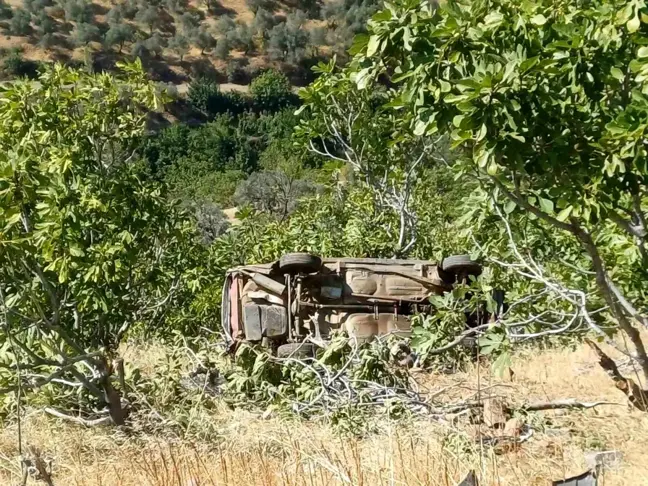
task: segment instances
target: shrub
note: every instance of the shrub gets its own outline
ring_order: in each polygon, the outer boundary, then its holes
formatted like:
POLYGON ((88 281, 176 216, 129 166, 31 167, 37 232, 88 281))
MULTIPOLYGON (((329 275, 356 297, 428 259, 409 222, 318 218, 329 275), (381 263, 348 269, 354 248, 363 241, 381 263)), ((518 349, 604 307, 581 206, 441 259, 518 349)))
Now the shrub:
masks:
POLYGON ((297 103, 297 96, 292 92, 292 88, 288 79, 285 75, 275 70, 268 70, 253 80, 250 86, 250 91, 254 106, 258 110, 278 111, 283 108, 297 103))
POLYGON ((38 64, 33 61, 25 60, 19 50, 13 50, 4 61, 3 70, 6 75, 13 77, 25 77, 35 79, 38 73, 38 64))
POLYGON ((121 54, 124 44, 133 40, 134 35, 133 28, 129 24, 123 23, 117 23, 112 25, 107 32, 105 38, 105 42, 108 47, 111 47, 115 45, 119 45, 119 51, 121 54))
POLYGON ((169 40, 168 46, 173 52, 177 54, 181 62, 188 51, 190 46, 189 41, 183 34, 177 34, 169 40))
POLYGON ((19 8, 14 11, 13 16, 9 24, 9 31, 12 35, 21 36, 29 35, 31 32, 31 28, 30 24, 31 20, 31 14, 27 11, 23 9, 19 8))
POLYGON ((218 59, 225 60, 229 58, 231 46, 227 38, 222 38, 217 41, 216 46, 214 50, 214 54, 218 59))
POLYGON ((229 83, 242 84, 247 84, 249 79, 249 75, 245 68, 249 62, 246 58, 235 58, 237 59, 232 59, 228 62, 226 70, 227 79, 229 83))
POLYGON ((242 113, 248 106, 247 99, 238 93, 222 93, 219 86, 216 82, 203 78, 199 78, 190 84, 188 92, 188 101, 197 110, 208 116, 214 116, 220 113, 225 113, 229 112, 235 114, 242 113))
POLYGON ((197 47, 201 49, 201 54, 204 54, 205 51, 211 49, 216 45, 216 41, 210 32, 205 28, 201 28, 196 30, 192 34, 192 41, 197 47))
POLYGON ((23 0, 23 4, 25 9, 33 14, 37 14, 44 11, 44 8, 50 5, 50 0, 23 0))
POLYGON ((10 19, 13 15, 11 6, 7 4, 4 0, 0 0, 0 19, 10 19))
POLYGON ((81 23, 91 23, 93 20, 93 14, 91 6, 86 0, 66 0, 62 5, 64 9, 66 20, 81 23))
POLYGON ((138 41, 133 44, 133 47, 131 53, 134 57, 138 58, 143 59, 147 58, 149 54, 148 50, 144 41, 138 41))
POLYGON ((100 36, 100 32, 97 26, 91 24, 85 23, 78 23, 76 27, 75 37, 75 41, 78 45, 83 46, 88 44, 89 42, 97 40, 100 36))
POLYGON ((52 33, 45 33, 41 38, 38 43, 38 46, 46 50, 50 50, 52 47, 56 45, 56 40, 52 33))
POLYGON ((157 57, 161 55, 165 46, 165 41, 163 37, 158 33, 154 33, 150 38, 146 39, 145 44, 147 50, 152 53, 157 57))
POLYGON ((34 19, 34 24, 38 26, 42 34, 53 34, 56 30, 56 24, 54 20, 48 15, 46 11, 42 10, 34 19))

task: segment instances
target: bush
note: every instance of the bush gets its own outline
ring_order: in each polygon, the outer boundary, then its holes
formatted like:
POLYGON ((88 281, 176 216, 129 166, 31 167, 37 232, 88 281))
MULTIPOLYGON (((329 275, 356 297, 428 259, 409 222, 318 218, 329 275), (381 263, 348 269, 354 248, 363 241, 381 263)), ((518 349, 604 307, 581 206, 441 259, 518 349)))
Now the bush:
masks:
POLYGON ((34 80, 38 75, 38 63, 24 59, 22 55, 18 50, 13 50, 4 61, 3 70, 5 74, 11 77, 26 77, 34 80))
POLYGON ((11 6, 7 4, 4 0, 0 0, 0 19, 10 19, 12 16, 12 10, 11 6))
POLYGON ((27 11, 23 9, 19 8, 14 11, 13 16, 9 24, 9 31, 12 35, 21 36, 25 36, 31 34, 31 28, 30 24, 31 20, 31 14, 27 11))
POLYGON ((34 24, 38 26, 42 34, 53 34, 56 30, 56 24, 54 20, 48 15, 46 11, 42 10, 34 19, 34 24))
POLYGON ((202 113, 207 114, 210 112, 215 100, 220 97, 220 89, 218 84, 211 80, 204 78, 198 78, 190 83, 187 94, 187 98, 191 106, 202 113))
POLYGON ((221 60, 228 60, 231 48, 229 41, 225 38, 218 39, 218 41, 214 50, 215 57, 221 60))
POLYGON ((247 84, 249 80, 249 75, 245 68, 250 62, 246 58, 237 58, 229 61, 227 65, 226 72, 228 83, 243 84, 247 84))
POLYGON ((52 33, 45 33, 41 38, 38 43, 38 46, 46 50, 49 50, 56 45, 56 40, 52 33))
POLYGON ((277 111, 288 106, 296 105, 298 100, 297 96, 292 92, 292 88, 288 79, 285 75, 275 70, 268 70, 253 80, 250 86, 250 90, 254 107, 258 110, 277 111))
POLYGON ((64 9, 66 20, 81 23, 93 23, 93 14, 91 6, 86 0, 67 0, 62 5, 64 9))
POLYGON ((26 10, 34 14, 37 14, 44 11, 45 7, 50 5, 50 0, 23 0, 23 5, 26 10))
POLYGON ((176 34, 173 38, 171 38, 168 45, 171 50, 177 54, 181 62, 189 50, 190 45, 188 39, 184 35, 180 34, 176 34))
POLYGON ((212 202, 206 201, 201 201, 192 205, 197 228, 201 236, 203 244, 210 245, 218 238, 226 232, 230 225, 224 213, 217 205, 212 202))
POLYGON ((138 11, 135 18, 137 22, 147 25, 149 29, 149 34, 152 34, 154 27, 158 24, 160 20, 160 16, 157 8, 153 6, 148 7, 138 11))
POLYGON ((216 44, 216 40, 209 31, 204 28, 200 28, 192 33, 192 41, 197 47, 201 49, 201 54, 204 54, 205 51, 213 48, 216 44))
POLYGON ((111 25, 105 36, 105 42, 108 47, 111 47, 117 45, 119 46, 119 51, 121 54, 124 44, 133 40, 134 35, 133 28, 128 24, 119 22, 111 25))
POLYGON ((75 41, 77 45, 82 46, 87 45, 89 42, 97 40, 99 38, 100 34, 98 27, 92 24, 84 23, 78 23, 76 27, 75 37, 75 41))
POLYGON ((147 50, 155 55, 155 57, 159 57, 162 53, 165 46, 165 42, 164 38, 157 33, 154 33, 150 38, 146 39, 145 44, 147 50))
POLYGON ((146 59, 147 58, 149 54, 148 50, 144 41, 138 41, 134 43, 132 48, 131 53, 134 57, 142 59, 146 59))
POLYGON ((228 112, 234 114, 242 113, 248 106, 247 99, 238 93, 222 93, 218 84, 213 81, 203 78, 194 81, 190 84, 187 96, 190 104, 196 109, 206 115, 212 117, 218 114, 228 112))

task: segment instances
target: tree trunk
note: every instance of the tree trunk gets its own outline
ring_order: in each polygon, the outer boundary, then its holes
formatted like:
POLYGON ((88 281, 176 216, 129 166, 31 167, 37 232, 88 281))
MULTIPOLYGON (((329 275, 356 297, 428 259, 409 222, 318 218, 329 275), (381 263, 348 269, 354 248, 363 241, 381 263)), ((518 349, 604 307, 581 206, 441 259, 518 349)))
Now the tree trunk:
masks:
POLYGON ((615 297, 610 285, 610 281, 603 261, 592 237, 588 231, 582 228, 576 220, 572 219, 572 224, 574 228, 573 232, 580 241, 584 248, 590 256, 596 276, 596 283, 607 305, 614 316, 618 320, 620 328, 626 333, 635 349, 636 353, 636 358, 640 365, 643 373, 644 382, 643 386, 648 385, 648 355, 639 330, 633 325, 615 297))

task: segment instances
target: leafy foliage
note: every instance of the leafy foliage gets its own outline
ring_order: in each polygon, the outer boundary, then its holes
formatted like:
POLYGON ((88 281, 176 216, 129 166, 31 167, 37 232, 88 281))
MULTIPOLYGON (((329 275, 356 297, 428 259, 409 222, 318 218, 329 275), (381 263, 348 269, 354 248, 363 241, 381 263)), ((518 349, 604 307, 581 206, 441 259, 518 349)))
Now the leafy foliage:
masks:
POLYGON ((296 98, 292 91, 290 83, 285 75, 273 70, 268 70, 254 79, 250 86, 250 92, 254 102, 257 107, 262 110, 277 111, 296 103, 296 98))
POLYGON ((30 24, 31 20, 31 14, 27 11, 22 9, 18 9, 14 11, 9 24, 9 32, 13 35, 23 36, 31 34, 31 28, 30 24))
POLYGON ((23 384, 27 390, 45 385, 51 392, 43 397, 77 408, 87 405, 108 406, 115 424, 123 421, 110 380, 110 369, 100 348, 111 354, 129 329, 139 325, 141 330, 151 329, 163 323, 165 305, 179 302, 184 293, 197 289, 201 278, 193 258, 198 257, 192 228, 164 196, 157 185, 145 181, 138 166, 128 160, 144 129, 145 114, 140 107, 156 108, 160 103, 155 90, 146 80, 140 65, 122 65, 126 78, 119 80, 107 74, 93 76, 56 65, 41 76, 38 83, 22 82, 4 87, 3 95, 8 102, 0 108, 2 157, 0 183, 2 202, 0 222, 4 237, 0 282, 0 304, 3 309, 1 385, 15 384, 13 373, 18 362, 37 376, 36 381, 23 384), (88 381, 81 360, 98 373, 88 381), (64 384, 79 381, 81 388, 64 384))

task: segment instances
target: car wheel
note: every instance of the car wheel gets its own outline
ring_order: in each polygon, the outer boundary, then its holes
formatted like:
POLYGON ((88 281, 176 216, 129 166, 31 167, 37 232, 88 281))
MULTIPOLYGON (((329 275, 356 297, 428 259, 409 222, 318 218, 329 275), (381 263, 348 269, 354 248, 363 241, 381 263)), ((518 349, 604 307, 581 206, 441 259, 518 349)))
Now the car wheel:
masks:
POLYGON ((468 255, 453 255, 442 260, 441 267, 442 272, 447 280, 455 281, 457 276, 468 276, 470 275, 477 276, 481 274, 483 269, 482 265, 478 262, 474 260, 468 255))
POLYGON ((307 253, 289 253, 281 257, 279 261, 279 268, 284 274, 307 273, 312 273, 321 269, 322 261, 320 257, 307 253))
POLYGON ((282 345, 277 348, 277 357, 282 358, 288 358, 288 357, 300 359, 303 358, 311 358, 315 356, 316 347, 311 343, 291 343, 282 345))

